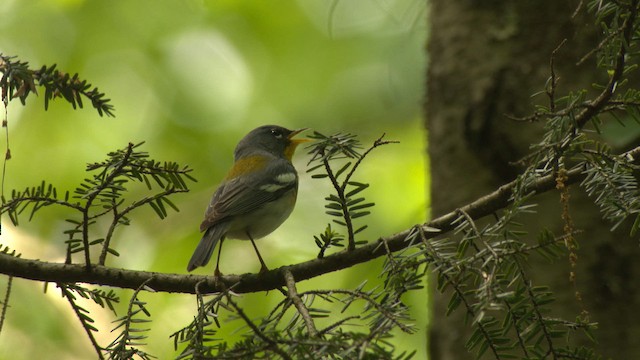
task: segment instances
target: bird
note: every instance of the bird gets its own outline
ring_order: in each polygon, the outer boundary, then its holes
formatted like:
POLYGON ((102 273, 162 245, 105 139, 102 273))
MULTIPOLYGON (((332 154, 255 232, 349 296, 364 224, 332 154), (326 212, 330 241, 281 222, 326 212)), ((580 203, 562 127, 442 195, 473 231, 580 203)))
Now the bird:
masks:
POLYGON ((295 206, 298 188, 298 175, 292 163, 292 158, 298 145, 311 140, 303 138, 296 139, 292 138, 308 128, 292 130, 277 125, 263 125, 251 131, 239 141, 234 152, 234 164, 214 193, 206 210, 204 218, 200 226, 200 231, 204 233, 187 266, 188 273, 208 263, 217 244, 219 244, 214 277, 221 277, 219 267, 222 245, 225 239, 250 240, 261 264, 260 273, 269 271, 254 241, 262 238, 273 232, 289 217, 295 206))

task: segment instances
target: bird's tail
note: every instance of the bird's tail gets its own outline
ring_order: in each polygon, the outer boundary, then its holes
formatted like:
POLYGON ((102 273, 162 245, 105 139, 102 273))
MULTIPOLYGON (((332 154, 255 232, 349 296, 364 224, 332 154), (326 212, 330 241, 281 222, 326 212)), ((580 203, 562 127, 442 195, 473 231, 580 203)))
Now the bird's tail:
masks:
POLYGON ((223 236, 227 228, 224 224, 218 224, 207 229, 195 250, 188 264, 187 269, 190 272, 196 268, 201 266, 205 266, 209 261, 216 246, 216 245, 223 236))

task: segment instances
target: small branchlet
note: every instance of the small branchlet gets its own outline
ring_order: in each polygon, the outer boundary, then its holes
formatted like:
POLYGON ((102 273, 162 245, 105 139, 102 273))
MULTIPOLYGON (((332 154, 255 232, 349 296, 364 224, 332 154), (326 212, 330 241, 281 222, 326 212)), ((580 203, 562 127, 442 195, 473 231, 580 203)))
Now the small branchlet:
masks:
POLYGON ((318 235, 314 235, 315 242, 318 247, 320 251, 317 256, 319 258, 323 258, 326 250, 330 247, 345 247, 342 243, 345 238, 340 234, 334 231, 329 223, 326 228, 324 232, 318 235))
POLYGON ((78 74, 71 75, 56 69, 56 65, 44 66, 37 70, 30 69, 28 62, 17 60, 15 56, 7 56, 0 53, 0 72, 2 76, 0 83, 2 101, 6 104, 17 97, 24 106, 28 97, 32 93, 37 94, 37 87, 44 88, 44 99, 45 109, 48 109, 49 101, 58 98, 62 98, 71 104, 74 109, 83 107, 83 97, 89 100, 100 116, 106 115, 112 117, 114 116, 114 108, 109 99, 105 99, 105 95, 85 80, 80 79, 78 74))
POLYGON ((403 305, 395 295, 388 295, 396 289, 391 284, 365 291, 366 282, 352 290, 340 289, 297 291, 294 278, 284 269, 283 273, 288 289, 284 297, 265 318, 254 319, 234 298, 238 295, 228 290, 214 295, 205 303, 198 294, 198 314, 192 323, 172 335, 176 348, 181 344, 187 343, 178 359, 219 358, 278 358, 287 359, 312 358, 330 358, 337 355, 342 358, 357 358, 358 354, 367 355, 363 358, 390 359, 410 359, 415 352, 404 352, 399 355, 387 340, 391 337, 390 332, 395 329, 412 334, 415 330, 409 322, 409 308, 403 305), (239 322, 247 331, 243 339, 234 343, 214 338, 215 332, 213 319, 228 326, 232 325, 232 321, 239 322), (322 328, 316 326, 320 323, 324 324, 322 328))
MULTIPOLYGON (((328 202, 325 206, 327 214, 337 218, 333 222, 346 228, 348 241, 347 250, 354 250, 358 244, 363 243, 355 240, 356 235, 366 229, 367 224, 356 228, 353 223, 355 219, 369 215, 370 209, 376 204, 366 201, 361 192, 369 187, 369 184, 351 180, 357 169, 368 154, 375 148, 397 142, 383 140, 384 134, 360 155, 359 150, 363 148, 354 134, 339 134, 328 136, 315 132, 309 137, 317 141, 308 147, 311 158, 308 163, 308 173, 314 173, 311 178, 320 179, 329 178, 335 193, 329 195, 324 199, 328 202)), ((339 236, 327 228, 330 232, 324 231, 325 240, 319 241, 316 236, 316 243, 321 250, 318 257, 322 257, 329 246, 340 243, 339 236)), ((320 235, 321 240, 324 235, 320 235)))
POLYGON ((77 284, 65 284, 65 290, 76 294, 85 299, 89 299, 98 305, 103 308, 107 308, 116 314, 116 311, 114 305, 120 302, 120 299, 113 290, 91 289, 81 286, 77 284))
POLYGON ((104 350, 109 356, 109 360, 129 360, 136 359, 149 360, 155 357, 141 350, 137 347, 145 345, 144 340, 148 337, 143 334, 151 329, 147 328, 140 328, 141 325, 150 323, 151 314, 146 307, 146 303, 139 299, 139 295, 142 289, 146 288, 146 284, 150 279, 133 292, 126 314, 113 322, 118 324, 112 330, 112 332, 122 329, 118 335, 104 350))
POLYGON ((175 351, 183 344, 187 344, 177 358, 181 360, 188 359, 199 359, 205 357, 213 357, 213 351, 224 351, 227 343, 217 343, 215 337, 217 331, 214 327, 221 327, 218 314, 222 310, 230 308, 224 303, 225 293, 214 294, 212 299, 205 302, 204 296, 199 290, 199 283, 196 288, 197 313, 192 322, 188 325, 170 335, 173 340, 175 351))
POLYGON ((75 294, 77 289, 70 288, 68 284, 58 283, 57 285, 61 292, 62 297, 67 299, 71 307, 81 324, 85 332, 97 354, 100 360, 104 360, 102 353, 102 348, 98 343, 94 333, 98 333, 98 329, 94 326, 95 320, 90 315, 92 313, 85 308, 78 304, 75 294))
MULTIPOLYGON (((64 232, 69 238, 66 242, 67 246, 67 263, 71 263, 72 254, 79 252, 84 253, 86 267, 89 271, 91 264, 90 247, 101 246, 99 264, 104 264, 107 254, 119 255, 109 244, 117 227, 130 224, 129 216, 135 210, 144 206, 150 206, 161 219, 166 218, 168 208, 179 210, 168 197, 174 194, 188 191, 187 181, 196 181, 190 174, 191 169, 172 162, 161 163, 150 159, 146 152, 139 151, 141 144, 130 144, 125 148, 109 153, 107 160, 87 165, 87 172, 92 174, 78 186, 73 193, 65 192, 61 197, 54 186, 43 181, 40 185, 27 188, 23 191, 12 190, 10 199, 2 198, 0 213, 6 213, 15 225, 19 225, 19 218, 27 211, 30 221, 41 208, 55 205, 69 209, 76 214, 66 220, 72 227, 64 232), (137 199, 126 199, 132 182, 142 183, 151 194, 137 199), (102 219, 108 219, 109 223, 106 234, 100 235, 95 234, 93 224, 102 219)), ((114 304, 120 301, 113 290, 90 289, 74 284, 58 283, 62 296, 66 298, 83 327, 99 358, 104 360, 103 351, 108 353, 111 359, 129 359, 135 357, 146 359, 153 357, 134 347, 140 345, 145 336, 139 333, 144 330, 133 325, 143 323, 149 320, 139 318, 140 314, 149 315, 144 302, 140 301, 137 296, 142 288, 137 289, 132 298, 126 315, 118 320, 119 324, 116 329, 122 327, 124 331, 104 350, 98 343, 94 335, 97 330, 88 310, 79 304, 78 297, 90 300, 102 307, 115 312, 114 304)), ((10 286, 10 282, 3 310, 6 308, 10 286)), ((8 248, 2 251, 8 254, 8 248)))
POLYGON ((89 269, 91 262, 90 249, 95 246, 101 246, 98 264, 104 265, 109 254, 119 256, 118 251, 110 246, 116 228, 130 223, 129 215, 135 210, 145 206, 150 206, 162 220, 168 215, 168 209, 178 210, 177 206, 168 198, 172 195, 188 191, 187 181, 196 181, 190 174, 191 169, 173 162, 159 162, 149 159, 149 154, 138 150, 143 143, 129 145, 123 149, 109 153, 107 160, 87 165, 87 172, 92 175, 85 179, 71 194, 67 191, 60 197, 55 187, 44 182, 35 187, 30 187, 22 191, 13 190, 9 199, 2 198, 0 213, 7 213, 14 224, 18 226, 19 216, 29 209, 29 221, 43 207, 55 205, 73 210, 77 216, 65 220, 72 226, 64 232, 67 236, 67 263, 71 263, 73 254, 80 252, 84 254, 85 263, 89 269), (131 182, 143 183, 151 194, 134 200, 125 200, 131 182), (91 230, 99 219, 109 219, 109 225, 105 234, 97 235, 91 230))
MULTIPOLYGON (((6 318, 7 311, 9 307, 9 302, 11 295, 13 281, 13 277, 9 276, 7 279, 6 291, 4 297, 2 301, 2 307, 0 313, 0 335, 4 327, 4 323, 6 318)), ((0 244, 0 253, 7 255, 16 257, 20 257, 22 255, 11 249, 7 246, 4 246, 0 244)))

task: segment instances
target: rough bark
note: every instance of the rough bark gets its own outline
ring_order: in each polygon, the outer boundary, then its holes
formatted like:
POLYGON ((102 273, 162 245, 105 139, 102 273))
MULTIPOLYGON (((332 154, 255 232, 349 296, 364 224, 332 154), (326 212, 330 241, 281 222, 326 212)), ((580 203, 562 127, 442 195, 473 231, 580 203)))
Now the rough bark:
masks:
MULTIPOLYGON (((552 52, 566 38, 566 44, 555 54, 556 71, 560 78, 559 92, 586 88, 597 79, 593 60, 577 67, 576 62, 598 43, 592 19, 586 19, 584 12, 572 17, 579 1, 507 1, 431 0, 430 6, 428 54, 429 60, 425 109, 431 172, 431 212, 434 217, 449 211, 513 178, 520 169, 509 164, 527 153, 529 144, 539 141, 542 125, 516 122, 508 119, 504 114, 529 115, 534 111, 532 103, 546 101, 544 96, 530 96, 542 90, 550 73, 549 63, 552 52)), ((614 234, 609 231, 611 225, 600 220, 599 212, 574 184, 572 189, 571 210, 574 223, 581 233, 576 237, 580 244, 577 273, 577 284, 584 300, 582 305, 577 302, 569 277, 569 259, 563 259, 552 264, 540 260, 532 264, 535 282, 551 286, 559 299, 554 306, 558 316, 572 319, 579 315, 583 306, 589 312, 591 320, 599 323, 597 351, 615 359, 635 359, 640 353, 640 343, 632 340, 640 334, 640 294, 636 280, 640 274, 640 262, 634 260, 640 256, 637 240, 630 239, 625 228, 614 234)), ((457 360, 475 358, 463 348, 469 328, 465 325, 460 311, 448 318, 444 316, 449 295, 434 292, 431 327, 428 341, 431 360, 457 360)), ((538 231, 545 227, 561 234, 562 224, 558 192, 536 198, 540 205, 538 214, 527 224, 532 241, 538 231)), ((593 345, 584 339, 585 345, 593 345)))

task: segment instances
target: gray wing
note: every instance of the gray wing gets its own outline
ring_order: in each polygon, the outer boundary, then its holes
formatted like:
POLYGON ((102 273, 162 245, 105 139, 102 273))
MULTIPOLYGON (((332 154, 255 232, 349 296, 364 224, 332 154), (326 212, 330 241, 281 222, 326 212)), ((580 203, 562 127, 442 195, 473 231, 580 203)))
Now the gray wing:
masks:
POLYGON ((285 193, 298 187, 298 178, 294 166, 285 159, 277 159, 251 177, 241 176, 229 180, 218 188, 214 194, 205 214, 205 218, 200 227, 202 232, 216 224, 224 221, 231 217, 248 213, 259 208, 265 204, 281 197, 285 193), (255 179, 264 179, 259 182, 255 179))

